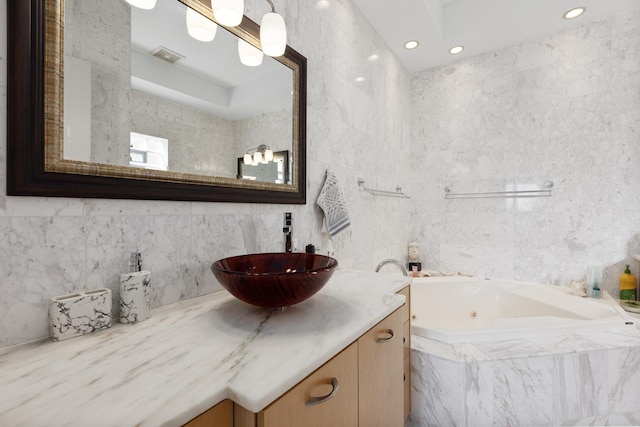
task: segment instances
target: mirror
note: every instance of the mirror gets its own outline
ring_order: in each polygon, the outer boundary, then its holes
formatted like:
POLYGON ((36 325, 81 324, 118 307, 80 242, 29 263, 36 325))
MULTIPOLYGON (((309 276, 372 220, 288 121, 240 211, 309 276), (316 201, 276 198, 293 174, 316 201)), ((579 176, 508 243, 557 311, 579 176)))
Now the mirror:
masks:
POLYGON ((230 30, 219 25, 213 42, 194 41, 188 36, 185 17, 188 7, 211 19, 213 15, 208 0, 179 0, 157 2, 156 12, 130 8, 126 3, 78 0, 12 2, 8 11, 12 19, 8 26, 9 56, 8 119, 8 172, 7 195, 28 195, 277 203, 305 203, 306 155, 306 59, 289 47, 281 58, 265 57, 260 67, 248 67, 239 63, 238 39, 259 47, 259 26, 245 16, 240 26, 230 30), (280 178, 267 179, 268 174, 247 175, 257 179, 243 179, 236 160, 251 148, 266 143, 279 155, 275 171, 287 155, 286 167, 279 167, 280 178), (154 52, 162 57, 174 54, 185 57, 173 65, 153 56, 154 52), (118 22, 113 35, 106 35, 108 24, 118 22), (89 33, 99 40, 99 45, 90 44, 89 33), (129 18, 131 26, 121 24, 129 18), (102 62, 107 57, 114 62, 102 62))

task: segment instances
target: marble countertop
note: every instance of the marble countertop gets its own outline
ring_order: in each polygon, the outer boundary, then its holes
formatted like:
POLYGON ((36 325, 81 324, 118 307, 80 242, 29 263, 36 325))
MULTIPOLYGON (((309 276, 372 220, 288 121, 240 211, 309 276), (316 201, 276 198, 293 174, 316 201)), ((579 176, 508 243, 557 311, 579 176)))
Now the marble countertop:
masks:
POLYGON ((224 291, 162 307, 153 311, 150 319, 135 325, 114 324, 112 328, 61 342, 43 341, 0 349, 0 426, 46 426, 69 425, 114 426, 169 426, 182 425, 224 399, 231 399, 251 411, 257 413, 404 303, 404 296, 393 294, 410 283, 410 278, 355 270, 338 270, 324 288, 309 300, 283 311, 270 311, 249 306, 237 300, 224 291))

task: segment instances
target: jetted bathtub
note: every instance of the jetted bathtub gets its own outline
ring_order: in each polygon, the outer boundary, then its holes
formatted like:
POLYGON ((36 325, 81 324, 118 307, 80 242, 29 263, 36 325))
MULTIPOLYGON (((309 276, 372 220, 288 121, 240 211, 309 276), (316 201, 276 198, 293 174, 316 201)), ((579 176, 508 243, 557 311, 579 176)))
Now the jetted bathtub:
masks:
POLYGON ((612 297, 603 291, 600 300, 571 294, 567 288, 557 286, 514 281, 457 277, 414 278, 411 288, 411 334, 449 343, 492 341, 547 335, 559 335, 611 330, 619 328, 634 328, 634 318, 628 316, 612 297))

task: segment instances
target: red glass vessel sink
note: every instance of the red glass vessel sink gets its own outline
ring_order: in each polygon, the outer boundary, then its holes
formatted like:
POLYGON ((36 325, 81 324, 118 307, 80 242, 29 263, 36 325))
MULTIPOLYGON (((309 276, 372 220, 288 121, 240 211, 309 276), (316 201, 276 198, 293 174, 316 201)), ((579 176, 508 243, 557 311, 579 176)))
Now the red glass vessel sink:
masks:
POLYGON ((319 291, 329 280, 338 265, 338 261, 331 257, 316 254, 300 253, 259 253, 230 257, 215 261, 211 266, 211 270, 216 278, 227 291, 237 298, 251 305, 266 308, 282 308, 299 303, 309 298, 319 291))

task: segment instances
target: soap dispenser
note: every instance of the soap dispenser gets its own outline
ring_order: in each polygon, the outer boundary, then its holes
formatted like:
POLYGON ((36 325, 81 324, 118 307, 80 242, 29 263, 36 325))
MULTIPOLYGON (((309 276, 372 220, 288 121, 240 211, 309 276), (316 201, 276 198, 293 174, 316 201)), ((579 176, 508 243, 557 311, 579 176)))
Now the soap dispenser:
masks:
POLYGON ((626 264, 624 272, 619 278, 620 300, 634 300, 636 296, 636 278, 631 273, 629 264, 626 264))
POLYGON ((150 317, 151 306, 150 289, 150 271, 146 270, 141 270, 142 261, 140 253, 132 253, 130 257, 129 266, 129 273, 123 273, 120 277, 120 323, 134 323, 145 320, 150 317))

